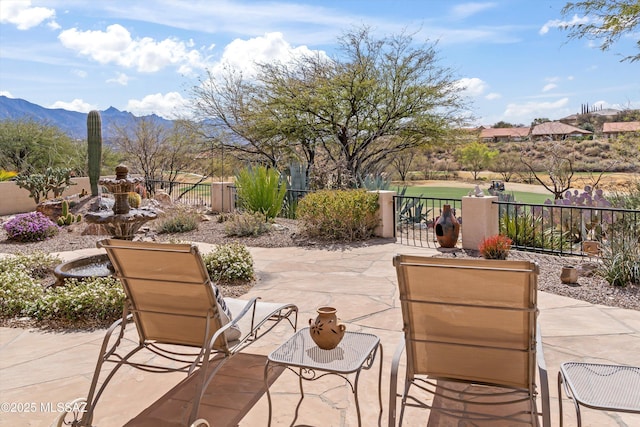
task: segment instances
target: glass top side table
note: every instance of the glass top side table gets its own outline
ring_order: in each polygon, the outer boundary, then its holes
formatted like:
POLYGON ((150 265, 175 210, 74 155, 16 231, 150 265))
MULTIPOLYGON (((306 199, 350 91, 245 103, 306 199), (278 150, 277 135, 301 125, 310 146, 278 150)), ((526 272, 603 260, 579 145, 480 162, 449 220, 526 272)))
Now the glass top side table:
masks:
MULTIPOLYGON (((304 398, 303 380, 312 381, 319 379, 327 375, 334 375, 342 377, 350 386, 354 395, 359 427, 361 423, 361 416, 358 395, 358 381, 360 373, 363 369, 367 370, 371 368, 379 350, 378 397, 380 410, 379 417, 379 424, 382 416, 381 380, 382 368, 382 346, 378 337, 372 334, 346 331, 343 338, 336 348, 329 350, 320 349, 313 341, 309 332, 309 328, 303 328, 297 332, 268 356, 264 372, 265 384, 267 384, 268 370, 276 365, 283 366, 298 376, 301 396, 300 401, 304 398), (355 378, 350 379, 347 374, 355 374, 355 378)), ((267 385, 267 394, 269 409, 269 425, 271 425, 272 407, 270 392, 267 385)))

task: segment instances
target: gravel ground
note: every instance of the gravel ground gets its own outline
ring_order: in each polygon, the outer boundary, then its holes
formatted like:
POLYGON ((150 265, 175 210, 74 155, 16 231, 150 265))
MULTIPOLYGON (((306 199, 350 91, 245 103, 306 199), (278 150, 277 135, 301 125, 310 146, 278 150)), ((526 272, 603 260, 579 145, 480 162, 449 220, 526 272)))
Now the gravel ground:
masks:
MULTIPOLYGON (((593 303, 629 309, 640 310, 640 286, 632 285, 623 288, 611 286, 593 271, 599 263, 596 259, 571 258, 516 251, 511 251, 509 258, 534 260, 541 266, 538 281, 539 290, 593 303), (579 268, 580 275, 577 285, 562 284, 559 278, 561 268, 566 265, 573 265, 579 268)), ((237 241, 251 247, 281 247, 319 245, 306 239, 298 233, 297 223, 293 220, 279 219, 269 232, 257 237, 226 237, 223 223, 218 222, 216 216, 204 216, 208 220, 200 222, 198 229, 190 232, 177 234, 154 234, 152 222, 144 237, 151 240, 162 241, 196 241, 216 244, 237 241)), ((55 252, 95 247, 96 242, 106 236, 82 235, 83 224, 68 226, 56 236, 43 242, 25 243, 16 243, 8 241, 5 231, 0 227, 0 253, 31 253, 36 251, 55 252)), ((250 289, 250 285, 223 287, 223 294, 230 296, 238 296, 250 289)), ((477 256, 477 253, 457 252, 456 256, 477 256)), ((0 218, 1 223, 8 218, 0 218)), ((453 256, 452 253, 441 256, 453 256)))

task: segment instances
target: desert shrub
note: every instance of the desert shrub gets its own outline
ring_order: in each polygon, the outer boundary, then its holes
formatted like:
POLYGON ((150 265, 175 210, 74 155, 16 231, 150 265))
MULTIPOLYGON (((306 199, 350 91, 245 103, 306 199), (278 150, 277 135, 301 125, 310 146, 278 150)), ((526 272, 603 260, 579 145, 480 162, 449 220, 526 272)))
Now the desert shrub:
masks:
POLYGON ((266 222, 263 214, 256 212, 252 213, 246 212, 237 214, 236 214, 228 218, 225 222, 225 231, 228 236, 257 236, 269 231, 270 224, 266 222))
POLYGON ((6 223, 5 222, 4 228, 7 233, 9 239, 20 242, 31 242, 44 240, 57 234, 60 228, 41 212, 31 212, 17 215, 6 223))
POLYGON ((585 149, 584 152, 585 155, 591 157, 598 156, 602 154, 602 147, 598 146, 593 146, 595 147, 590 147, 585 149))
POLYGON ((158 220, 157 229, 157 233, 178 233, 191 231, 197 229, 199 218, 199 213, 184 207, 178 207, 170 212, 164 217, 158 220))
POLYGON ((25 315, 28 307, 40 298, 43 292, 42 286, 25 271, 19 268, 18 264, 16 268, 6 268, 5 260, 0 260, 0 316, 5 317, 13 317, 25 315))
POLYGON ((236 214, 235 213, 231 213, 223 212, 219 214, 218 214, 216 218, 216 222, 219 223, 224 223, 228 221, 233 218, 236 214))
POLYGON ((41 321, 49 321, 53 320, 66 322, 98 324, 103 325, 108 324, 121 317, 125 298, 123 289, 117 278, 111 277, 100 277, 82 280, 72 279, 67 279, 64 286, 50 287, 36 300, 27 309, 28 314, 35 319, 41 321))
POLYGON ((602 261, 598 273, 610 284, 614 286, 625 286, 629 284, 633 284, 640 285, 640 244, 637 233, 632 233, 628 232, 628 227, 632 224, 625 224, 626 221, 620 221, 616 226, 616 231, 614 236, 601 244, 601 257, 602 261))
POLYGON ((0 259, 0 317, 6 318, 28 316, 39 321, 62 321, 69 325, 87 324, 105 326, 121 316, 125 296, 119 281, 113 277, 86 279, 82 281, 72 279, 65 281, 65 286, 44 288, 40 282, 54 266, 60 263, 60 259, 47 254, 35 253, 28 255, 21 255, 0 259))
POLYGON ((27 255, 20 254, 0 259, 0 317, 12 317, 26 315, 28 310, 43 294, 43 288, 39 281, 47 276, 61 261, 58 257, 39 252, 27 255))
POLYGON ((619 207, 626 209, 640 210, 640 180, 636 180, 631 182, 627 182, 622 190, 616 192, 610 196, 613 205, 619 207))
POLYGON ((378 208, 378 195, 374 193, 369 193, 363 190, 323 190, 306 195, 298 204, 298 218, 301 222, 302 229, 310 237, 333 241, 347 241, 364 240, 370 238, 374 235, 374 230, 378 223, 376 212, 378 208))
POLYGON ((508 212, 500 216, 500 233, 505 235, 512 240, 512 244, 521 247, 541 248, 550 249, 568 249, 571 245, 567 238, 567 233, 557 230, 553 227, 545 227, 543 230, 543 218, 540 213, 536 214, 529 212, 508 212))
POLYGON ((17 254, 17 255, 0 259, 0 272, 4 272, 14 270, 21 270, 34 279, 43 279, 53 272, 56 266, 63 262, 60 258, 44 252, 35 252, 30 254, 17 254))
POLYGON ((498 234, 498 235, 488 237, 481 242, 479 246, 479 250, 485 259, 495 259, 502 260, 506 259, 511 248, 512 240, 507 236, 498 234))
POLYGON ((271 219, 276 217, 280 213, 287 190, 284 182, 281 182, 280 175, 277 170, 261 166, 252 168, 246 168, 240 171, 236 177, 238 204, 240 208, 250 212, 258 212, 264 215, 266 219, 271 219))
POLYGON ((202 256, 210 277, 213 281, 226 283, 240 281, 251 281, 254 277, 253 259, 246 246, 238 243, 230 243, 217 246, 215 250, 202 256))

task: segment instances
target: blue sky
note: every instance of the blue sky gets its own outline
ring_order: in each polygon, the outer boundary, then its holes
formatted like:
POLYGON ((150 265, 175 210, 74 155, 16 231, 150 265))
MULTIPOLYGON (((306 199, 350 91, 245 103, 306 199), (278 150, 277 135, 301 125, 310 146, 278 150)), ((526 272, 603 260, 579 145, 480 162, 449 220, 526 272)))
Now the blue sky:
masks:
POLYGON ((625 36, 606 53, 587 40, 568 40, 566 32, 557 28, 562 22, 589 19, 579 15, 565 17, 560 13, 565 0, 496 0, 492 1, 414 0, 237 1, 233 0, 108 0, 97 1, 75 0, 1 0, 0 5, 0 94, 29 101, 47 107, 86 112, 92 109, 105 109, 111 106, 140 115, 154 113, 170 119, 185 109, 189 99, 189 90, 208 69, 216 71, 225 63, 251 71, 253 61, 283 60, 311 50, 321 50, 330 55, 336 54, 336 40, 344 32, 367 24, 380 37, 407 31, 415 33, 414 40, 436 42, 441 65, 450 67, 464 86, 476 124, 491 125, 501 120, 528 125, 536 117, 556 119, 579 112, 582 104, 601 105, 605 108, 640 108, 640 63, 620 62, 621 57, 633 54, 638 33, 625 36))

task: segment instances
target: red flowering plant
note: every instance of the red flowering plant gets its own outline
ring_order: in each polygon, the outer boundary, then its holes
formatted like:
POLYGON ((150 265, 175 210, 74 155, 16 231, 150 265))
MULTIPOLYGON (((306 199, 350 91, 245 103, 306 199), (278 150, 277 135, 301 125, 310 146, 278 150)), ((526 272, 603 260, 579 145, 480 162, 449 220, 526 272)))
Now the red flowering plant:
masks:
POLYGON ((506 259, 513 243, 510 238, 504 235, 498 234, 484 239, 479 246, 479 250, 485 259, 497 259, 502 260, 506 259))

